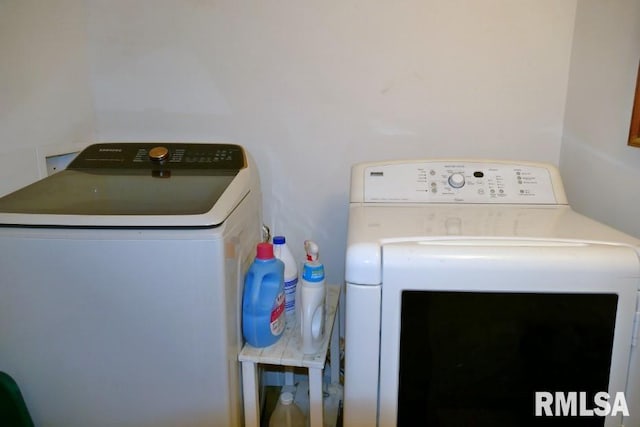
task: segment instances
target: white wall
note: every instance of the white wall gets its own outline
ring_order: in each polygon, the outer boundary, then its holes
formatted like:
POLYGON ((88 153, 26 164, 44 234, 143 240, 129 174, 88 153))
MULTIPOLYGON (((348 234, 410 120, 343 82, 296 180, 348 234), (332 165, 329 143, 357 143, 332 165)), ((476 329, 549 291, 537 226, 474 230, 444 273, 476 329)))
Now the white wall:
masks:
POLYGON ((513 158, 558 162, 560 148, 576 1, 538 0, 422 0, 366 2, 352 0, 298 1, 111 0, 87 0, 91 79, 97 120, 96 129, 98 140, 159 140, 226 141, 244 144, 258 161, 265 195, 265 220, 275 232, 287 235, 295 255, 301 259, 303 239, 317 239, 331 281, 342 281, 350 166, 355 162, 393 158, 455 156, 513 158))
POLYGON ((53 3, 34 0, 4 0, 0 8, 0 195, 37 179, 39 157, 69 144, 81 145, 92 140, 111 141, 159 140, 228 141, 245 145, 259 163, 265 197, 265 220, 275 233, 287 234, 295 255, 302 258, 302 240, 313 237, 320 244, 330 281, 342 281, 350 166, 355 162, 394 158, 455 156, 513 158, 558 162, 559 158, 576 4, 576 0, 418 0, 373 2, 327 0, 323 2, 208 0, 59 0, 53 3))
POLYGON ((83 0, 59 0, 55 1, 25 0, 0 0, 0 194, 4 194, 28 184, 39 177, 40 160, 37 153, 53 154, 58 149, 79 146, 93 139, 94 120, 86 50, 87 37, 85 32, 86 20, 83 0))
POLYGON ((640 53, 640 3, 636 0, 622 0, 607 2, 596 0, 579 0, 577 11, 563 142, 560 163, 570 203, 578 210, 636 236, 640 237, 640 200, 638 186, 640 182, 640 149, 626 146, 640 53))

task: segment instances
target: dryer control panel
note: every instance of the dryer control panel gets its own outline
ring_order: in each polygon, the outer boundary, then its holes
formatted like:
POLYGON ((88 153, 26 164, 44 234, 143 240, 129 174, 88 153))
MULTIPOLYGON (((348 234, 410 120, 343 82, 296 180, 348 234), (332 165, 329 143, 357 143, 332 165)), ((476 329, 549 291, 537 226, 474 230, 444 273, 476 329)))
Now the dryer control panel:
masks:
POLYGON ((399 161, 360 164, 353 167, 352 175, 351 201, 370 203, 484 203, 507 204, 567 204, 559 173, 554 166, 540 163, 524 162, 457 160, 443 160, 399 161))

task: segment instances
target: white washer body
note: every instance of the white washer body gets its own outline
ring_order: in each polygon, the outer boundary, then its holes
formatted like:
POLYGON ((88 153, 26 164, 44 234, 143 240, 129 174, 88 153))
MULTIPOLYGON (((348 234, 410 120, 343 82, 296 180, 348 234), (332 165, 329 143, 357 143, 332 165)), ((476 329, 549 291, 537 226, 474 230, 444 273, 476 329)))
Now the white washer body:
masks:
POLYGON ((607 393, 624 392, 631 416, 623 419, 622 415, 606 417, 604 426, 640 425, 640 353, 638 349, 638 305, 640 286, 640 263, 638 257, 638 240, 576 213, 568 206, 559 174, 554 166, 527 162, 457 159, 415 160, 358 164, 352 168, 348 239, 346 257, 346 317, 344 425, 348 427, 367 426, 395 426, 398 422, 402 294, 407 291, 514 294, 612 294, 617 298, 609 380, 607 393))
MULTIPOLYGON (((255 244, 261 240, 261 194, 258 174, 249 156, 212 207, 202 214, 150 214, 96 215, 43 213, 27 214, 18 212, 0 213, 0 262, 0 369, 10 374, 18 382, 35 425, 56 427, 141 426, 225 426, 242 424, 241 381, 237 355, 241 346, 240 311, 244 274, 255 254, 255 244)), ((140 184, 138 175, 116 172, 108 181, 95 186, 96 193, 108 188, 111 182, 129 182, 134 191, 155 188, 140 184)), ((173 166, 164 165, 165 179, 179 178, 173 166)), ((180 144, 171 144, 171 151, 181 149, 180 144)), ((19 191, 10 200, 19 199, 19 191)), ((47 177, 40 185, 48 185, 47 177)))

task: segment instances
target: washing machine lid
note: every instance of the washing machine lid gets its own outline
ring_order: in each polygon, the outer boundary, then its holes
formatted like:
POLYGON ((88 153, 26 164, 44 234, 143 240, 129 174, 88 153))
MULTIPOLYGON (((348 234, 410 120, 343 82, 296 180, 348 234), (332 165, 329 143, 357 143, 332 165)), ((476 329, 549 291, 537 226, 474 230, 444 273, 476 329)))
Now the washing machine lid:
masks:
POLYGON ((568 205, 530 205, 454 204, 374 205, 351 204, 349 212, 349 226, 346 253, 345 277, 347 282, 365 285, 378 285, 382 283, 383 271, 388 260, 384 255, 385 248, 394 247, 410 256, 424 252, 424 247, 434 247, 449 250, 459 251, 461 259, 477 249, 478 253, 491 248, 519 247, 523 246, 535 248, 533 253, 544 258, 546 248, 568 247, 590 245, 597 245, 602 248, 624 246, 637 253, 640 244, 639 240, 573 211, 568 205))
POLYGON ((0 225, 94 227, 211 227, 220 225, 250 191, 251 173, 244 150, 241 146, 229 144, 134 143, 105 143, 89 146, 64 170, 0 198, 0 225))

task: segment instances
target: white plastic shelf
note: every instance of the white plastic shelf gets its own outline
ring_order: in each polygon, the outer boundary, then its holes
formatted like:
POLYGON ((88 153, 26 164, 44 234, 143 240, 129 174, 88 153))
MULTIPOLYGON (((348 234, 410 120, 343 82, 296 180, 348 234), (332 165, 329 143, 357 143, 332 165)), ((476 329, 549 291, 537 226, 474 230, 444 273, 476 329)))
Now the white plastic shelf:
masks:
POLYGON ((306 355, 301 350, 302 346, 297 331, 298 325, 293 322, 288 323, 280 339, 270 347, 258 348, 245 344, 239 355, 239 360, 242 364, 245 423, 245 427, 259 427, 260 416, 258 382, 258 364, 265 364, 308 368, 309 384, 309 407, 310 427, 323 427, 323 392, 322 375, 329 346, 331 344, 331 384, 339 384, 340 353, 339 346, 339 328, 334 325, 339 305, 341 286, 337 285, 328 285, 325 303, 326 312, 325 316, 325 334, 319 351, 314 354, 306 355))

